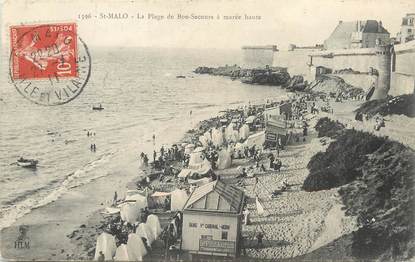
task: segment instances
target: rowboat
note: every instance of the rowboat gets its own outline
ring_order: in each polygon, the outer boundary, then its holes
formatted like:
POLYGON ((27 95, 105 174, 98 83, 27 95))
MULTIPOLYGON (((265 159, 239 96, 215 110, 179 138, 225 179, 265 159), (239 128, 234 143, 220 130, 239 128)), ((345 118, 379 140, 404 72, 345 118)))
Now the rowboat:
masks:
POLYGON ((22 167, 29 168, 36 168, 36 167, 38 163, 38 161, 33 159, 25 159, 21 157, 21 158, 17 160, 17 165, 22 167))

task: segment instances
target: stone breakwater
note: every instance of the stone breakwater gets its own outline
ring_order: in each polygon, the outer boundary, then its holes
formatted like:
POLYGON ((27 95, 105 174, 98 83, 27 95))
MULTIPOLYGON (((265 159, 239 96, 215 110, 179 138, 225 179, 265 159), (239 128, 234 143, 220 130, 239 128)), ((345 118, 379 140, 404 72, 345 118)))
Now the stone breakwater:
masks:
POLYGON ((240 79, 241 82, 251 84, 253 84, 279 86, 287 85, 291 79, 289 74, 286 68, 280 67, 255 68, 253 69, 245 69, 235 65, 234 66, 210 67, 202 66, 195 69, 193 73, 200 74, 206 74, 220 76, 225 76, 230 77, 233 79, 240 79))

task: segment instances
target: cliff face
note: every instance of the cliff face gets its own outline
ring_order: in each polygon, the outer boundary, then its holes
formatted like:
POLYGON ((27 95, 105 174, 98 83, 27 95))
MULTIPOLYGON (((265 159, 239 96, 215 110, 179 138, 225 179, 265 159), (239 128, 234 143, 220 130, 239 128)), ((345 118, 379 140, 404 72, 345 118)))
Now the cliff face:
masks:
POLYGON ((290 76, 286 69, 287 68, 275 67, 270 67, 267 69, 262 69, 258 68, 254 69, 244 69, 237 66, 231 66, 219 67, 215 68, 202 66, 195 69, 194 72, 198 74, 205 74, 230 77, 234 79, 240 79, 242 83, 265 85, 279 86, 286 85, 290 80, 290 76))

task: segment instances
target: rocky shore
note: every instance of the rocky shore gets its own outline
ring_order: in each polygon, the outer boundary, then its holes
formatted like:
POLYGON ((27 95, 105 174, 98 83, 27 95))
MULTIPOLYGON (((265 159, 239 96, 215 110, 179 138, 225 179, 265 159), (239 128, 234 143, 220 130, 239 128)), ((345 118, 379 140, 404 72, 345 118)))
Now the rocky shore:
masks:
POLYGON ((199 74, 205 74, 217 76, 224 76, 229 77, 233 79, 239 79, 242 83, 264 85, 279 86, 286 85, 290 80, 290 76, 286 68, 278 67, 257 68, 253 69, 245 69, 235 65, 233 66, 225 66, 216 68, 203 66, 199 67, 194 70, 194 73, 199 74))
POLYGON ((365 96, 365 91, 360 87, 356 87, 346 83, 341 77, 329 75, 320 75, 317 79, 310 83, 301 75, 296 75, 292 76, 287 72, 287 68, 279 67, 271 67, 248 69, 235 65, 231 66, 225 65, 227 66, 215 67, 211 67, 201 66, 195 69, 193 73, 200 74, 204 74, 216 76, 224 76, 229 77, 234 80, 239 79, 242 83, 263 85, 278 86, 293 92, 302 92, 322 94, 327 94, 336 97, 346 98, 355 97, 361 99, 365 96))

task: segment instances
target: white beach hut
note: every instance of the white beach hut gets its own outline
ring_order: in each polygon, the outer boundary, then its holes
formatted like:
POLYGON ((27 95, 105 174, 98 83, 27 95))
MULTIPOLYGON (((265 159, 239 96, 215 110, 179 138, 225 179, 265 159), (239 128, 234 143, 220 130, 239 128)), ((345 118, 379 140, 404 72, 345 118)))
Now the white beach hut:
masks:
POLYGON ((140 212, 140 207, 137 203, 133 202, 127 203, 129 202, 119 205, 120 209, 120 213, 121 217, 122 220, 128 222, 132 224, 138 221, 139 216, 140 212))
POLYGON ((202 146, 206 147, 208 146, 208 142, 209 142, 207 138, 203 135, 202 135, 200 136, 199 137, 199 141, 202 145, 202 146))
POLYGON ((159 219, 156 215, 152 214, 148 216, 147 219, 146 223, 151 230, 155 239, 158 239, 162 231, 161 225, 159 219))
POLYGON ((172 191, 171 194, 171 210, 173 211, 182 210, 187 200, 188 196, 185 190, 175 189, 177 190, 172 191))
POLYGON ((240 139, 246 139, 250 136, 249 135, 250 130, 248 125, 246 124, 244 124, 244 126, 243 124, 239 130, 239 135, 240 139))
POLYGON ((228 168, 230 167, 232 163, 231 154, 230 150, 222 149, 223 150, 219 151, 218 156, 217 167, 219 170, 228 168))
POLYGON ((138 236, 146 238, 147 240, 148 245, 150 245, 154 242, 155 238, 151 229, 148 225, 144 223, 140 223, 137 229, 136 228, 136 233, 138 236))
POLYGON ((115 237, 105 232, 102 232, 97 239, 97 243, 96 244, 94 260, 98 260, 99 254, 101 250, 106 260, 112 260, 112 259, 115 254, 116 250, 116 246, 115 237))
POLYGON ((128 255, 130 258, 129 262, 130 261, 142 261, 144 256, 147 254, 147 250, 140 236, 136 234, 132 233, 128 235, 127 248, 128 255))
POLYGON ((191 169, 199 169, 203 165, 204 159, 203 152, 199 150, 197 152, 196 150, 190 154, 190 157, 188 167, 191 169))
POLYGON ((148 207, 148 204, 147 197, 142 195, 143 194, 136 194, 132 195, 127 195, 125 199, 126 202, 135 202, 138 208, 143 208, 148 207))
POLYGON ((224 139, 222 131, 215 128, 215 129, 212 130, 212 141, 213 145, 217 146, 221 146, 223 143, 224 139))

